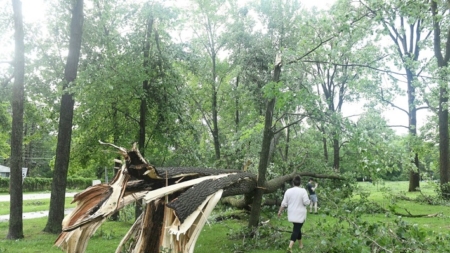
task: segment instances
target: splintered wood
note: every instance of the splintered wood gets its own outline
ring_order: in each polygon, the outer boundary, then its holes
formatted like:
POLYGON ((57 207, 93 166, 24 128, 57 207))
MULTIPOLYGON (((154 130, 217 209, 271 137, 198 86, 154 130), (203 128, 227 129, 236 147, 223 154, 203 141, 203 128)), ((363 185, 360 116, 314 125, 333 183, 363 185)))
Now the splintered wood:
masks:
POLYGON ((244 180, 255 180, 252 174, 240 171, 220 170, 205 168, 173 168, 157 168, 146 161, 139 152, 135 145, 128 151, 121 147, 101 142, 101 144, 109 145, 117 149, 123 158, 122 166, 111 183, 92 186, 75 196, 73 202, 77 203, 76 207, 63 221, 63 230, 54 244, 69 253, 76 253, 85 252, 89 239, 107 218, 125 206, 140 200, 145 204, 145 209, 116 248, 116 253, 125 252, 158 252, 162 249, 169 250, 174 253, 183 253, 194 252, 195 244, 207 219, 227 188, 240 183, 244 180))

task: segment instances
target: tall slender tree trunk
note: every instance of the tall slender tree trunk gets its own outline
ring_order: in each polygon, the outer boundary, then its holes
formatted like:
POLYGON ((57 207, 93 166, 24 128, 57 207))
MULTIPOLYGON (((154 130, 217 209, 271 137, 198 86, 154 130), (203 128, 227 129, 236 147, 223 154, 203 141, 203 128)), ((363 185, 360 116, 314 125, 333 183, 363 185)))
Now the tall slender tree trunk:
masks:
MULTIPOLYGON (((442 78, 442 81, 440 82, 439 95, 438 122, 439 120, 439 150, 440 182, 442 194, 444 198, 450 199, 450 189, 449 185, 450 172, 449 167, 450 163, 449 158, 449 130, 448 125, 449 121, 448 112, 448 98, 449 94, 448 84, 445 80, 448 78, 442 78)), ((442 54, 441 43, 441 30, 440 21, 441 17, 437 17, 438 14, 437 1, 430 1, 431 5, 431 12, 433 17, 434 47, 434 51, 441 77, 447 77, 448 75, 448 70, 446 70, 450 57, 450 27, 446 33, 445 50, 445 55, 442 54)))
POLYGON ((219 134, 218 123, 218 119, 217 98, 217 90, 216 79, 217 75, 216 70, 216 57, 217 59, 213 46, 212 49, 214 53, 211 55, 212 65, 212 109, 212 114, 213 128, 212 132, 214 144, 215 152, 215 157, 216 161, 220 160, 221 156, 220 147, 219 134))
MULTIPOLYGON (((335 137, 333 140, 333 168, 335 172, 339 173, 340 171, 340 147, 338 138, 335 137)), ((338 134, 334 133, 334 137, 335 136, 338 134)))
MULTIPOLYGON (((413 75, 411 70, 407 69, 407 82, 408 88, 407 92, 408 96, 409 114, 409 126, 408 124, 409 131, 409 135, 413 138, 412 142, 415 143, 414 137, 415 139, 417 136, 417 111, 416 106, 415 88, 413 84, 413 75)), ((417 170, 410 170, 409 187, 408 191, 411 192, 417 191, 420 187, 420 181, 419 160, 418 153, 414 151, 415 149, 414 144, 412 149, 415 153, 414 160, 412 161, 417 170)))
POLYGON ((70 154, 71 138, 73 124, 74 102, 73 95, 68 92, 68 88, 73 87, 77 74, 78 66, 80 55, 82 38, 83 18, 83 0, 72 1, 73 4, 71 9, 72 13, 70 28, 69 51, 65 68, 63 89, 64 93, 61 100, 60 117, 58 130, 58 134, 55 164, 52 183, 52 187, 48 220, 44 232, 57 233, 61 232, 62 226, 62 221, 64 217, 65 197, 67 182, 67 178, 70 154))
POLYGON ((10 213, 9 230, 6 238, 11 240, 23 238, 23 221, 22 217, 23 209, 22 180, 22 159, 23 153, 22 149, 23 143, 23 125, 24 103, 24 77, 25 67, 24 44, 24 37, 22 11, 22 5, 20 0, 12 0, 14 15, 15 39, 14 77, 14 82, 12 98, 11 102, 13 115, 12 120, 11 151, 11 157, 10 166, 11 170, 10 177, 10 213))
POLYGON ((321 125, 322 126, 318 127, 320 131, 322 134, 322 138, 323 154, 325 163, 328 164, 329 160, 328 153, 327 140, 325 131, 323 123, 321 121, 321 125))
MULTIPOLYGON (((257 187, 253 199, 249 221, 248 228, 256 228, 258 225, 261 211, 262 197, 264 193, 264 189, 266 184, 266 174, 269 161, 271 146, 271 142, 273 138, 274 134, 272 129, 273 117, 276 99, 274 97, 268 101, 266 108, 265 119, 265 125, 264 130, 261 150, 260 155, 260 159, 258 167, 258 172, 257 187)), ((281 73, 281 62, 276 62, 275 65, 273 77, 273 82, 279 82, 281 73)))
POLYGON ((240 103, 239 98, 239 83, 240 79, 239 74, 236 78, 236 82, 235 103, 235 132, 237 133, 239 130, 240 118, 239 101, 240 103))
POLYGON ((214 146, 215 152, 215 160, 219 161, 221 157, 221 152, 219 135, 218 120, 218 114, 217 95, 218 91, 217 78, 217 54, 219 49, 216 46, 215 36, 211 21, 209 16, 207 16, 207 22, 205 25, 209 37, 208 46, 205 46, 205 48, 209 53, 212 65, 211 70, 211 99, 212 127, 211 132, 213 139, 214 146))
MULTIPOLYGON (((150 80, 147 79, 142 82, 143 95, 140 102, 140 111, 139 128, 138 145, 139 149, 143 157, 145 157, 145 152, 146 130, 147 102, 147 98, 149 95, 150 80)), ((145 41, 145 45, 143 49, 143 54, 144 58, 143 65, 144 70, 146 73, 148 78, 150 71, 149 72, 150 64, 150 53, 151 47, 150 43, 154 20, 153 16, 149 16, 146 27, 145 41)), ((143 208, 140 202, 136 202, 135 213, 135 218, 137 218, 142 214, 143 208)))

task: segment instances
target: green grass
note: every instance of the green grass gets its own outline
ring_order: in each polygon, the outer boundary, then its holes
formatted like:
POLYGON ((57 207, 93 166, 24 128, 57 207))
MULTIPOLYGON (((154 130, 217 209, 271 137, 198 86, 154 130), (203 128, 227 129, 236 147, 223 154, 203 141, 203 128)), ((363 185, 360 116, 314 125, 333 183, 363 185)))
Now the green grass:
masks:
MULTIPOLYGON (((39 218, 35 219, 24 220, 24 232, 25 238, 20 240, 6 240, 8 229, 8 222, 0 223, 0 252, 17 253, 61 253, 62 251, 53 245, 53 244, 57 237, 57 235, 42 232, 48 218, 39 218)), ((86 253, 109 253, 114 252, 123 235, 127 232, 132 223, 128 222, 106 222, 95 234, 90 240, 86 253)))
MULTIPOLYGON (((33 212, 44 211, 49 209, 50 201, 49 199, 41 199, 39 200, 24 200, 23 203, 23 211, 24 213, 29 212, 33 212)), ((5 215, 9 214, 10 208, 10 203, 8 202, 0 202, 0 215, 5 215)), ((72 197, 65 199, 65 208, 69 208, 77 206, 76 205, 76 203, 70 204, 73 199, 72 197)))
MULTIPOLYGON (((232 209, 218 206, 201 233, 195 248, 195 253, 224 252, 238 252, 267 253, 284 252, 288 242, 292 225, 288 222, 285 213, 280 219, 276 215, 276 209, 265 209, 262 214, 262 221, 270 220, 266 226, 272 226, 278 229, 275 235, 271 235, 274 241, 266 241, 254 242, 241 235, 242 228, 247 226, 248 215, 232 209), (217 216, 228 214, 238 214, 242 219, 228 219, 216 221, 217 216), (250 245, 267 245, 256 250, 250 245), (281 249, 274 249, 280 245, 282 245, 281 249), (236 251, 243 248, 247 249, 244 251, 236 251)), ((439 217, 415 218, 403 218, 403 220, 411 224, 416 224, 425 230, 446 233, 450 233, 449 217, 450 213, 450 207, 443 205, 430 205, 402 200, 393 200, 388 193, 401 194, 409 198, 414 199, 421 196, 420 193, 407 193, 408 182, 386 182, 378 184, 360 183, 358 191, 370 194, 369 199, 374 201, 386 208, 395 203, 397 212, 416 214, 430 214, 441 213, 439 217)), ((49 253, 62 251, 52 245, 57 236, 42 232, 47 220, 45 217, 40 219, 24 220, 24 239, 13 241, 5 240, 8 229, 8 223, 0 223, 0 252, 25 253, 45 252, 49 253)), ((121 239, 131 226, 131 222, 116 222, 108 221, 99 229, 91 239, 87 251, 93 253, 114 252, 121 239)), ((317 232, 318 224, 336 224, 342 222, 324 214, 325 206, 321 206, 320 215, 309 214, 302 230, 304 235, 304 243, 305 247, 301 252, 313 252, 316 245, 322 243, 322 239, 317 232)), ((393 223, 398 216, 375 213, 363 215, 363 219, 370 222, 393 223)), ((435 195, 432 185, 421 183, 422 192, 427 195, 435 195)), ((0 212, 5 208, 1 205, 0 212)))
MULTIPOLYGON (((422 182, 420 183, 422 193, 418 192, 407 192, 408 188, 408 182, 404 181, 405 182, 383 182, 378 184, 364 183, 359 183, 359 191, 363 192, 370 193, 369 199, 379 204, 384 208, 388 209, 392 205, 396 206, 395 211, 404 215, 402 219, 411 224, 416 224, 428 231, 440 231, 444 233, 450 233, 449 217, 450 213, 450 206, 442 205, 429 205, 425 203, 421 203, 402 200, 394 200, 390 198, 389 193, 396 193, 393 195, 401 195, 411 199, 415 199, 422 196, 422 194, 427 196, 435 196, 435 194, 433 183, 427 182, 422 182), (434 215, 435 213, 438 217, 404 217, 408 215, 434 215)), ((395 215, 387 216, 383 214, 372 214, 370 215, 365 215, 365 220, 373 222, 380 221, 389 222, 393 222, 396 217, 395 215)))

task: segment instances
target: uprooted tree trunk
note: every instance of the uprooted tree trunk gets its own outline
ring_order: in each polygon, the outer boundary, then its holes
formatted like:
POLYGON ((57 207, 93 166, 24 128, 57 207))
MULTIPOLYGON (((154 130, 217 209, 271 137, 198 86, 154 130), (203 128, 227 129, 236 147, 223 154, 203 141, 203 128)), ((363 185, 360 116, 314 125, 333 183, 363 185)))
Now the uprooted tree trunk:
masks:
MULTIPOLYGON (((66 216, 62 223, 63 231, 56 240, 55 245, 70 253, 84 252, 90 238, 94 233, 108 217, 125 206, 139 200, 143 200, 146 205, 142 214, 135 222, 118 246, 116 252, 160 252, 160 249, 170 249, 173 253, 184 252, 194 252, 195 243, 208 217, 217 203, 224 197, 224 202, 240 207, 249 208, 257 183, 257 176, 251 173, 240 171, 209 169, 205 168, 157 168, 149 164, 141 155, 135 146, 129 151, 119 147, 109 144, 117 148, 125 161, 117 174, 111 183, 92 186, 74 196, 73 202, 77 202, 77 206, 70 214, 66 216), (236 195, 245 195, 242 199, 229 198, 236 195), (140 180, 129 181, 131 176, 140 180)), ((294 173, 266 182, 265 193, 274 192, 297 174, 322 178, 343 179, 339 176, 320 175, 312 173, 294 173)))

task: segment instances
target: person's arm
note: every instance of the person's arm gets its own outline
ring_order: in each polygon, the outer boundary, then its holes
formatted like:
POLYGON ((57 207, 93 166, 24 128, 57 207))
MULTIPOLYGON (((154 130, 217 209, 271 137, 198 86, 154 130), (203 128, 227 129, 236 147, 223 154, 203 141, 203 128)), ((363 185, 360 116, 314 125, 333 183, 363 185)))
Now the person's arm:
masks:
POLYGON ((278 212, 278 216, 280 217, 283 211, 287 206, 287 193, 286 191, 283 197, 283 199, 278 212))
POLYGON ((306 193, 306 189, 303 195, 303 205, 306 206, 310 205, 311 201, 310 200, 307 191, 306 193))

